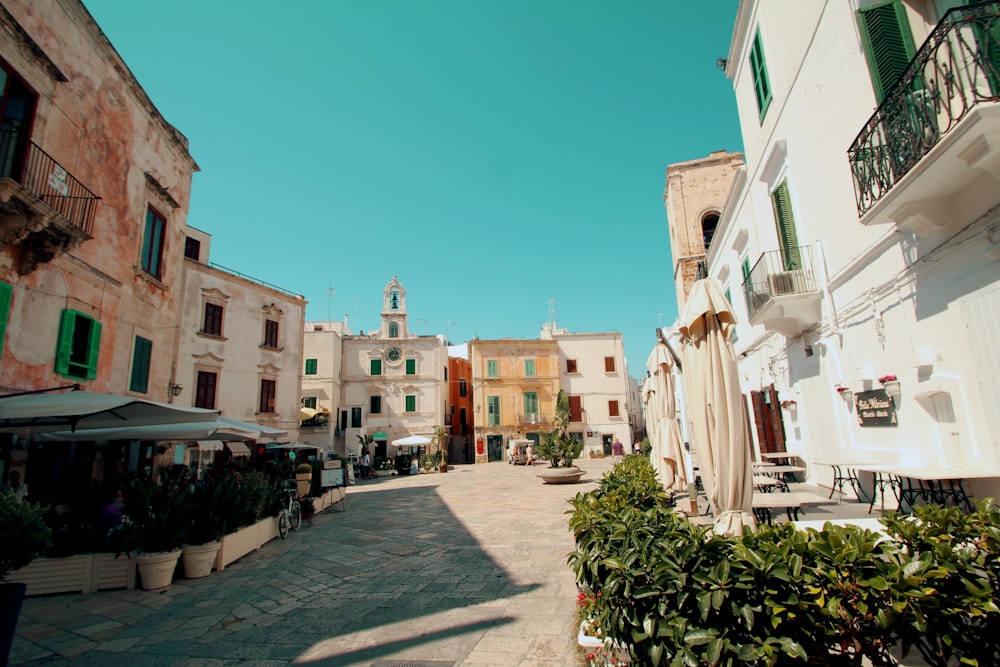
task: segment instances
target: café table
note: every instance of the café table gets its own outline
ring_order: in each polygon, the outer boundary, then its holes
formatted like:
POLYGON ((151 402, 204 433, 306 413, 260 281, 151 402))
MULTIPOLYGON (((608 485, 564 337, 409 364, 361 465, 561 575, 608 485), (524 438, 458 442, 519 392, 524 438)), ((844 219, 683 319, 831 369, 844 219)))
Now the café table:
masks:
POLYGON ((787 481, 796 481, 794 477, 795 473, 805 473, 808 469, 802 466, 769 464, 769 465, 754 464, 754 474, 763 474, 787 481))
POLYGON ((771 492, 776 488, 783 492, 788 492, 790 489, 785 481, 768 475, 755 473, 752 477, 752 484, 758 491, 766 493, 771 492))
POLYGON ((788 493, 754 493, 752 497, 752 507, 756 515, 769 524, 772 519, 772 510, 785 510, 789 520, 798 520, 800 510, 806 507, 812 507, 837 504, 832 499, 808 492, 790 492, 788 493))
POLYGON ((866 495, 862 488, 860 480, 857 475, 857 470, 859 466, 866 465, 876 465, 870 462, 852 463, 848 463, 841 461, 834 462, 814 461, 814 464, 831 467, 833 471, 833 481, 830 492, 830 499, 835 491, 839 490, 842 498, 845 485, 850 485, 857 495, 860 500, 864 501, 866 495))
POLYGON ((791 464, 792 460, 800 458, 797 454, 793 454, 786 452, 762 452, 760 455, 761 459, 781 464, 791 464))
MULTIPOLYGON (((875 475, 876 483, 889 486, 897 499, 899 512, 909 512, 918 501, 946 505, 950 502, 970 512, 974 509, 962 482, 968 479, 991 479, 1000 478, 1000 472, 952 467, 935 466, 879 464, 880 465, 858 465, 857 470, 869 472, 875 475)), ((871 505, 870 512, 874 502, 874 492, 871 505)))

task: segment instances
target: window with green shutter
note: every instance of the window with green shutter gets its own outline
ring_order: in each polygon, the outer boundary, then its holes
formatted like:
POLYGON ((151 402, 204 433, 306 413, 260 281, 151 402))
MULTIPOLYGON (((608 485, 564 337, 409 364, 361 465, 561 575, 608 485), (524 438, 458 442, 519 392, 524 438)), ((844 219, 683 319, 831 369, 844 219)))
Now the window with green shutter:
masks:
POLYGON ((758 27, 751 47, 750 58, 750 67, 760 120, 763 120, 772 98, 772 94, 764 54, 761 33, 758 27))
POLYGON ((772 204, 774 213, 783 265, 785 271, 801 269, 802 267, 790 197, 787 181, 783 181, 771 195, 772 204))
POLYGON ((370 376, 380 376, 382 373, 382 369, 381 365, 382 363, 381 359, 370 359, 370 376))
POLYGON ((405 395, 405 412, 416 412, 416 395, 405 395))
POLYGON ((100 346, 101 323, 94 319, 80 312, 67 309, 62 312, 60 329, 56 352, 55 371, 64 376, 80 379, 91 380, 96 378, 100 346))
POLYGON ((535 359, 528 359, 524 361, 525 365, 524 370, 525 377, 535 377, 536 373, 535 368, 535 359))
POLYGON ((382 401, 382 397, 379 395, 370 395, 370 414, 381 414, 382 401))
POLYGON ((416 375, 416 359, 408 358, 405 363, 405 371, 407 375, 416 375))
POLYGON ((498 377, 498 360, 487 360, 487 377, 492 378, 498 377))
POLYGON ((5 333, 9 316, 10 306, 12 298, 12 286, 4 282, 0 282, 0 356, 2 356, 2 352, 5 339, 5 333))
POLYGON ((500 426, 500 396, 487 396, 487 426, 500 426))
POLYGON ((868 64, 877 100, 880 104, 906 70, 915 53, 914 42, 906 15, 905 8, 900 0, 888 0, 858 10, 857 18, 863 47, 868 64))
POLYGON ((524 392, 523 397, 524 413, 526 417, 533 416, 537 417, 538 413, 538 396, 537 392, 524 392))
POLYGON ((317 374, 318 360, 316 359, 306 359, 305 364, 305 375, 313 375, 317 374))
POLYGON ((132 365, 132 370, 130 382, 130 390, 134 392, 143 393, 147 393, 150 369, 152 341, 139 336, 135 336, 132 365))

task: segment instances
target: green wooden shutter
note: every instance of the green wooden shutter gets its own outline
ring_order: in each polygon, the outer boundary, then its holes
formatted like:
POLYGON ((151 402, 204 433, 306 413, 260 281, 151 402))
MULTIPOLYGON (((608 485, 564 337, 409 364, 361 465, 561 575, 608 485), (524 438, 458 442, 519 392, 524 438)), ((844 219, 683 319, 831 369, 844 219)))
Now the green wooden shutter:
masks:
POLYGON ((762 121, 771 101, 772 96, 763 49, 762 38, 758 27, 750 52, 750 67, 754 85, 756 100, 759 112, 759 117, 762 121))
POLYGON ((86 379, 91 380, 96 379, 100 348, 100 341, 102 325, 99 321, 92 320, 89 341, 89 346, 87 358, 86 379))
POLYGON ((525 415, 538 415, 538 397, 537 392, 527 392, 523 395, 524 411, 525 415))
POLYGON ((12 286, 4 282, 0 282, 0 355, 2 355, 3 346, 5 338, 5 333, 9 315, 10 305, 12 298, 12 286))
MULTIPOLYGON (((1000 3, 992 3, 989 7, 987 14, 984 18, 985 24, 977 21, 971 24, 974 32, 981 65, 985 68, 992 96, 1000 96, 1000 20, 996 19, 996 14, 1000 8, 1000 3)), ((970 0, 969 4, 973 4, 970 0)))
POLYGON ((381 375, 381 359, 370 359, 370 374, 373 376, 377 376, 381 375))
POLYGON ((525 377, 535 377, 535 359, 529 359, 525 361, 525 377))
POLYGON ((801 261, 787 181, 783 181, 771 196, 784 270, 788 271, 802 268, 801 261))
POLYGON ((487 400, 488 426, 496 426, 500 424, 500 415, 499 396, 488 396, 487 400))
POLYGON ((416 374, 416 359, 406 359, 406 375, 412 375, 416 374))
POLYGON ((130 382, 130 390, 141 393, 146 393, 148 390, 148 383, 150 368, 152 341, 136 335, 133 354, 132 371, 130 382))
POLYGON ((405 410, 408 412, 416 412, 416 395, 405 395, 405 410))
POLYGON ((870 6, 858 11, 858 22, 862 40, 862 45, 867 59, 877 100, 880 104, 893 86, 897 83, 912 59, 915 52, 913 39, 903 5, 899 0, 889 0, 885 2, 870 6))
POLYGON ((69 363, 72 350, 73 334, 77 315, 76 311, 67 309, 62 312, 59 335, 57 342, 55 366, 55 371, 60 374, 67 376, 70 374, 69 367, 69 363))
POLYGON ((318 359, 306 359, 305 364, 305 375, 313 375, 317 374, 318 359))
POLYGON ((487 377, 493 378, 498 377, 498 365, 497 360, 487 360, 487 377))

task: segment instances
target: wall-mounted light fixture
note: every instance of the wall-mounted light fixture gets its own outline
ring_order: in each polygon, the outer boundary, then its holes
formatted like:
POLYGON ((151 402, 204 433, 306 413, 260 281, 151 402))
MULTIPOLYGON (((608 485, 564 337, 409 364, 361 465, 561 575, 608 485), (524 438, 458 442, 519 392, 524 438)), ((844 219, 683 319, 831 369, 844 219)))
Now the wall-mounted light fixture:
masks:
POLYGON ((183 389, 182 385, 178 384, 172 384, 172 383, 168 385, 168 389, 170 396, 175 397, 179 396, 183 389))

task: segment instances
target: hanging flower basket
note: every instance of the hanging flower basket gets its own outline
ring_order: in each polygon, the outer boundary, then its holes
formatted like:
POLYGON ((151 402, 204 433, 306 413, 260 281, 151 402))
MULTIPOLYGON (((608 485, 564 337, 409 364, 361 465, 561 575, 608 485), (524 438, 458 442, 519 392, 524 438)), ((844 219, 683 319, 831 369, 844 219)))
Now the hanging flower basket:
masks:
POLYGON ((850 392, 850 388, 845 386, 839 385, 838 384, 835 388, 837 392, 841 393, 842 395, 850 392))
POLYGON ((878 380, 881 384, 885 385, 891 382, 897 382, 898 379, 896 375, 889 374, 878 378, 878 380))
POLYGON ((790 399, 786 400, 780 402, 781 407, 785 409, 794 409, 797 405, 795 400, 790 399))

